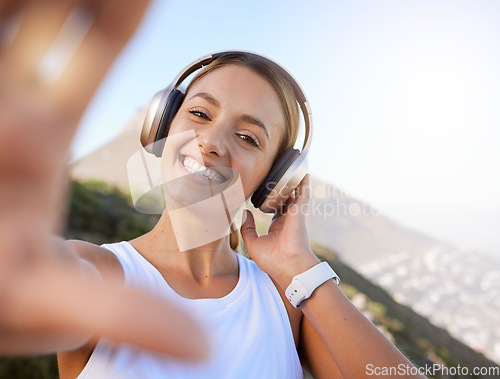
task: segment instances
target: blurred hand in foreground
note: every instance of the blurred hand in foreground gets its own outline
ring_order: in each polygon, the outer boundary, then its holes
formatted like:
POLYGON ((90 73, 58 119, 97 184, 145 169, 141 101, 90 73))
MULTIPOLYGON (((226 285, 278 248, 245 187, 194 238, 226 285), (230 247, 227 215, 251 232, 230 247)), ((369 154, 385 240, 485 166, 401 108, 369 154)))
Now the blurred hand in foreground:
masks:
POLYGON ((143 293, 124 288, 119 280, 103 282, 97 270, 86 265, 70 247, 51 236, 58 233, 65 192, 64 173, 68 148, 79 120, 105 74, 138 25, 148 4, 147 0, 59 0, 29 1, 11 0, 0 4, 0 354, 35 354, 75 348, 96 335, 159 352, 181 357, 200 358, 207 354, 205 334, 190 317, 165 302, 143 293))

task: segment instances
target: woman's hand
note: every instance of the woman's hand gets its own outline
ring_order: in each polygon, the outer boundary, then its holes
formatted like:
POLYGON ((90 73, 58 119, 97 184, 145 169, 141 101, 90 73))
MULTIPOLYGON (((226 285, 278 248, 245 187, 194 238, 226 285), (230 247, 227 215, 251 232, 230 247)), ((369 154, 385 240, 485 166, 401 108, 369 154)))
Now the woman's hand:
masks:
POLYGON ((285 290, 294 276, 303 272, 320 262, 310 249, 305 219, 308 209, 308 204, 310 195, 309 174, 307 174, 292 195, 283 206, 283 210, 276 212, 273 218, 268 234, 258 237, 256 231, 255 221, 252 213, 246 209, 245 213, 246 219, 241 228, 241 233, 249 254, 259 267, 268 274, 285 290))
POLYGON ((11 41, 0 40, 0 354, 34 354, 74 348, 93 335, 176 356, 199 358, 207 354, 206 342, 201 329, 187 315, 158 299, 137 291, 126 289, 119 282, 104 283, 95 268, 79 258, 69 245, 55 243, 50 234, 58 231, 65 197, 65 169, 68 146, 81 116, 108 69, 137 27, 148 4, 149 0, 64 0, 24 1, 20 0, 0 3, 0 21, 11 19, 15 36, 11 41))
POLYGON ((188 315, 158 298, 133 289, 125 289, 119 277, 115 278, 108 274, 105 282, 95 267, 80 258, 70 244, 55 238, 37 238, 33 228, 37 228, 36 223, 27 223, 25 216, 16 212, 8 223, 0 223, 0 233, 1 247, 5 249, 0 256, 0 354, 17 355, 42 354, 76 349, 92 337, 100 336, 116 342, 126 343, 157 352, 183 358, 199 359, 206 354, 204 332, 188 315))

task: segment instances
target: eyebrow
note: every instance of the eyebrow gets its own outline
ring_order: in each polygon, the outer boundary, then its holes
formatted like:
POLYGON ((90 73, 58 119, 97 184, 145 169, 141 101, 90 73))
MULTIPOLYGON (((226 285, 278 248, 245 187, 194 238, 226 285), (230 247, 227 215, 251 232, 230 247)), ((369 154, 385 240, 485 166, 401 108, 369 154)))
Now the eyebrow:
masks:
POLYGON ((263 129, 266 135, 268 140, 269 140, 269 136, 267 130, 267 129, 264 123, 258 119, 254 117, 247 115, 243 115, 242 118, 243 121, 253 124, 263 129))
MULTIPOLYGON (((248 115, 244 115, 240 118, 245 122, 253 124, 259 127, 264 130, 265 133, 268 140, 269 140, 269 135, 267 129, 265 125, 262 121, 255 117, 248 115)), ((211 104, 217 107, 221 107, 219 101, 215 99, 212 95, 209 94, 204 92, 200 92, 192 96, 189 100, 194 99, 192 98, 198 97, 202 98, 211 104)))
POLYGON ((192 96, 189 100, 190 100, 196 97, 200 97, 215 106, 220 107, 220 104, 214 97, 207 93, 201 92, 192 96))

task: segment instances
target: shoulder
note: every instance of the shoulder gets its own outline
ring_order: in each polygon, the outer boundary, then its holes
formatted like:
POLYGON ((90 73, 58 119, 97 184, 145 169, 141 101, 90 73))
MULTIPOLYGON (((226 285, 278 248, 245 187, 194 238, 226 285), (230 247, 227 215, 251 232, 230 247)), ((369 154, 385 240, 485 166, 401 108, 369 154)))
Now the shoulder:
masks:
POLYGON ((79 240, 69 240, 64 243, 69 244, 78 254, 81 259, 88 262, 98 270, 104 279, 112 277, 116 279, 117 275, 122 281, 124 276, 122 267, 118 258, 112 251, 101 246, 79 240))

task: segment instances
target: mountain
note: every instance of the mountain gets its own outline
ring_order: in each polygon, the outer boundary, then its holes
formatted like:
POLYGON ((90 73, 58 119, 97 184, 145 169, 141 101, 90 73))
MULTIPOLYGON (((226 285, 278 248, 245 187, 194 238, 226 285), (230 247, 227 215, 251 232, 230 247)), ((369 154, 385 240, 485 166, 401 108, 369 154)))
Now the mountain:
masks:
MULTIPOLYGON (((500 318, 500 304, 498 300, 500 293, 500 261, 490 254, 461 249, 405 227, 374 211, 369 205, 346 196, 336 188, 312 177, 310 207, 306 221, 310 238, 335 250, 341 259, 369 279, 388 291, 397 301, 410 307, 436 325, 447 330, 456 338, 484 354, 495 362, 500 363, 500 330, 497 325, 500 318)), ((271 216, 254 211, 260 224, 260 233, 265 233, 271 221, 271 216)))
MULTIPOLYGON (((427 374, 437 378, 451 378, 443 372, 431 370, 437 366, 443 370, 462 368, 461 373, 474 367, 492 368, 500 371, 500 368, 483 356, 454 338, 445 330, 434 325, 407 306, 399 304, 387 291, 368 280, 340 258, 338 254, 326 246, 311 241, 311 246, 314 253, 331 265, 342 278, 341 289, 357 308, 388 338, 392 341, 417 365, 428 370, 427 374)), ((125 194, 101 182, 94 181, 86 183, 73 181, 69 194, 67 222, 64 237, 80 239, 95 243, 109 242, 132 239, 150 230, 157 220, 158 215, 146 215, 136 211, 130 204, 125 194)), ((55 355, 43 357, 0 358, 0 378, 18 378, 35 377, 54 378, 58 377, 55 355)), ((268 228, 259 222, 258 227, 261 230, 268 228)), ((453 377, 470 377, 472 375, 458 375, 453 377)), ((479 377, 495 377, 486 374, 479 377)), ((304 378, 311 378, 306 372, 304 378)), ((245 254, 244 245, 241 253, 245 254)))
MULTIPOLYGON (((492 257, 476 252, 462 250, 421 233, 407 228, 385 216, 367 204, 347 196, 337 188, 316 178, 311 178, 311 196, 307 221, 308 232, 311 239, 334 250, 344 262, 387 290, 395 299, 409 306, 434 323, 446 329, 456 338, 480 351, 496 362, 500 362, 500 334, 496 323, 500 318, 500 306, 497 300, 500 290, 500 263, 492 257)), ((129 192, 127 161, 141 150, 139 138, 144 112, 140 111, 116 138, 73 164, 72 177, 78 179, 98 179, 129 192)), ((265 233, 272 217, 255 210, 253 212, 259 225, 259 233, 265 233)))
MULTIPOLYGON (((426 318, 417 314, 409 307, 398 303, 388 292, 365 277, 343 261, 335 251, 323 245, 311 240, 312 250, 316 255, 330 264, 342 278, 341 289, 361 312, 372 322, 412 360, 421 367, 433 367, 433 365, 442 365, 448 368, 462 366, 472 370, 473 367, 496 367, 494 363, 456 339, 443 329, 434 325, 426 318)), ((127 202, 123 193, 112 189, 102 183, 85 183, 73 182, 70 194, 68 220, 65 236, 98 243, 130 239, 147 231, 156 223, 158 215, 152 216, 139 213, 127 202)), ((266 230, 267 226, 258 222, 258 230, 266 230)), ((434 371, 435 377, 445 377, 447 376, 434 371)), ((241 245, 241 253, 246 255, 245 245, 241 245)), ((496 368, 500 373, 500 367, 496 368)))
POLYGON ((146 112, 143 108, 130 120, 116 137, 92 152, 75 161, 71 165, 71 177, 78 180, 99 180, 117 187, 128 193, 129 191, 127 168, 127 161, 136 153, 142 149, 140 142, 140 134, 146 112))
MULTIPOLYGON (((404 227, 381 214, 367 204, 346 196, 343 192, 329 184, 311 177, 312 196, 310 202, 310 210, 307 220, 308 230, 311 238, 339 252, 344 261, 356 267, 363 263, 376 262, 402 250, 418 254, 434 246, 439 242, 427 236, 404 227)), ((141 109, 115 138, 89 154, 72 163, 71 174, 72 178, 79 180, 97 179, 117 187, 126 192, 130 191, 129 179, 127 172, 127 162, 142 149, 139 138, 145 111, 141 109)), ((262 217, 267 217, 259 212, 262 217)), ((150 155, 146 154, 149 160, 150 155)))
MULTIPOLYGON (((308 230, 311 238, 339 252, 343 260, 356 267, 362 263, 376 262, 402 250, 410 251, 417 254, 434 246, 439 242, 427 236, 404 227, 381 214, 367 204, 348 197, 340 190, 315 178, 311 178, 312 196, 310 202, 310 213, 307 218, 308 230)), ((142 150, 139 139, 145 112, 141 109, 115 138, 89 154, 74 162, 71 168, 72 179, 83 180, 96 179, 117 187, 126 192, 130 191, 129 179, 127 172, 127 162, 142 150)), ((265 219, 266 215, 259 212, 260 216, 265 219)), ((150 155, 146 154, 148 160, 150 155)))

